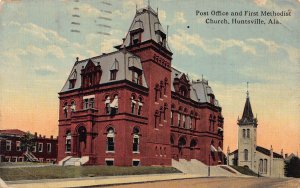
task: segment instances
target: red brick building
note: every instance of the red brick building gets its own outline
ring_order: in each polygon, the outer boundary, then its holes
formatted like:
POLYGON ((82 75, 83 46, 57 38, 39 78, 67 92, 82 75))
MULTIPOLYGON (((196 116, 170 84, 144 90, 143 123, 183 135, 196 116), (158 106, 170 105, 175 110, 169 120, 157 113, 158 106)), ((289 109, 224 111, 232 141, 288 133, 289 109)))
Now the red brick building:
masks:
MULTIPOLYGON (((24 152, 21 147, 22 138, 26 133, 20 130, 16 129, 9 129, 7 130, 0 130, 0 162, 20 162, 27 161, 29 160, 25 150, 24 152)), ((33 144, 34 142, 32 151, 30 153, 31 157, 32 157, 38 160, 36 161, 43 162, 56 162, 57 156, 57 139, 53 138, 53 136, 52 135, 49 139, 44 136, 39 135, 39 137, 36 132, 32 140, 33 144)))
POLYGON ((89 164, 126 166, 137 165, 171 165, 171 159, 197 159, 207 164, 211 156, 211 164, 215 165, 223 162, 223 118, 221 114, 221 108, 206 80, 191 81, 188 75, 177 70, 172 67, 172 53, 168 45, 166 33, 163 29, 157 14, 150 6, 137 11, 129 30, 121 45, 115 47, 118 51, 83 60, 77 59, 69 77, 59 95, 60 102, 59 115, 58 161, 68 156, 76 157, 89 156, 89 164))

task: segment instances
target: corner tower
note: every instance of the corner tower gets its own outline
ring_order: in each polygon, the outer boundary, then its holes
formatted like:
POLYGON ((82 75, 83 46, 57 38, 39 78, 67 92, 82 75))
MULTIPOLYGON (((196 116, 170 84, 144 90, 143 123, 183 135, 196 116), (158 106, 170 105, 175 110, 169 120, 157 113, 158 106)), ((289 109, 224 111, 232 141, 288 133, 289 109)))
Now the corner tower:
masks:
POLYGON ((149 87, 148 98, 149 106, 151 106, 147 112, 148 114, 147 142, 146 146, 149 150, 147 158, 148 158, 147 163, 154 165, 171 165, 171 150, 169 146, 170 142, 169 140, 170 136, 170 120, 171 98, 171 74, 172 70, 171 67, 172 53, 168 45, 167 34, 163 28, 159 20, 158 15, 149 5, 147 7, 137 10, 128 32, 123 40, 123 44, 115 48, 120 50, 125 49, 137 56, 141 59, 143 73, 145 76, 147 84, 149 87), (163 159, 159 156, 165 156, 163 159))
POLYGON ((256 166, 255 161, 255 157, 257 142, 257 120, 258 119, 254 118, 252 110, 250 100, 249 93, 247 90, 247 95, 245 104, 243 114, 241 119, 238 119, 238 127, 239 125, 238 132, 238 166, 247 166, 252 169, 256 166))

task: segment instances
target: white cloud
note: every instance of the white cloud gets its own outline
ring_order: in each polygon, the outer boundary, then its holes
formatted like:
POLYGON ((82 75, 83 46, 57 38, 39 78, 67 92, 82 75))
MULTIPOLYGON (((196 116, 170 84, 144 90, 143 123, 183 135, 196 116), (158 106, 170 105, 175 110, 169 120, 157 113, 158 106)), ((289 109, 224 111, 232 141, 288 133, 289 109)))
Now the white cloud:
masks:
POLYGON ((173 22, 174 24, 179 23, 186 23, 187 21, 185 18, 185 17, 183 12, 175 12, 175 14, 173 22))
POLYGON ((61 59, 65 58, 65 56, 64 52, 61 47, 54 45, 50 45, 48 46, 47 47, 47 52, 48 54, 52 54, 53 55, 59 59, 61 59))
POLYGON ((42 75, 47 76, 45 75, 56 73, 57 71, 55 68, 49 65, 45 65, 47 66, 43 66, 34 68, 34 71, 39 74, 42 75))
POLYGON ((112 51, 114 46, 120 44, 120 40, 118 39, 113 38, 109 39, 105 39, 101 42, 100 47, 101 52, 103 53, 107 53, 112 51))

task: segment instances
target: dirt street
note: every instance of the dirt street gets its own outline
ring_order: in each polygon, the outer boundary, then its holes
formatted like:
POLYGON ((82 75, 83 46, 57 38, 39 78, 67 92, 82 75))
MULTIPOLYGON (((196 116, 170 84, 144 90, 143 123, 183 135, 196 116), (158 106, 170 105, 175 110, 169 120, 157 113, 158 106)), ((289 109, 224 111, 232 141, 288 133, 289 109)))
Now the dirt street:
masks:
POLYGON ((193 188, 197 187, 206 188, 259 188, 265 188, 269 187, 276 188, 300 188, 300 179, 282 178, 199 178, 195 179, 189 179, 179 180, 167 181, 148 183, 144 183, 134 184, 119 186, 113 186, 113 188, 193 188))

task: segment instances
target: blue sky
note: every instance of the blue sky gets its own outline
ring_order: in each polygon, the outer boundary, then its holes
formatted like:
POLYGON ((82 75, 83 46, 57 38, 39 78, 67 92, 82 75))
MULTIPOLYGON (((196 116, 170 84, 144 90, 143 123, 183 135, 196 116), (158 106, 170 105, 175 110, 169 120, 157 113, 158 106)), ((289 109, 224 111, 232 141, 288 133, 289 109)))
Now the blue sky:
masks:
MULTIPOLYGON (((225 145, 236 148, 236 119, 242 112, 245 100, 246 82, 250 82, 249 90, 254 113, 258 113, 259 127, 259 143, 268 148, 271 144, 279 151, 283 145, 287 145, 287 151, 292 152, 300 151, 299 108, 299 72, 300 50, 300 25, 299 21, 300 11, 300 0, 281 1, 277 0, 241 0, 235 1, 205 0, 201 1, 193 0, 150 0, 153 10, 158 7, 160 19, 165 29, 169 25, 168 42, 174 54, 172 64, 177 68, 188 73, 193 79, 200 78, 202 74, 208 80, 223 108, 223 114, 225 118, 225 145), (195 10, 206 11, 218 10, 225 11, 236 11, 247 10, 254 11, 269 10, 280 11, 292 10, 292 17, 276 17, 283 24, 275 25, 209 25, 204 23, 205 17, 195 16, 195 10), (293 139, 293 145, 288 141, 293 139)), ((93 0, 82 0, 78 2, 71 0, 0 0, 0 47, 1 111, 0 128, 17 128, 40 132, 44 134, 57 134, 58 93, 64 84, 76 58, 82 59, 112 51, 114 45, 120 44, 130 25, 135 12, 136 5, 140 8, 147 5, 147 1, 139 0, 113 0, 109 1, 93 0), (101 27, 97 24, 107 25, 112 28, 101 27), (97 32, 110 33, 109 37, 97 32), (71 32, 72 29, 80 30, 80 33, 71 32), (79 22, 80 26, 71 24, 71 22, 79 22), (112 20, 106 20, 98 17, 106 17, 112 20), (77 13, 81 18, 72 17, 77 13), (110 6, 102 2, 110 2, 110 6)))

